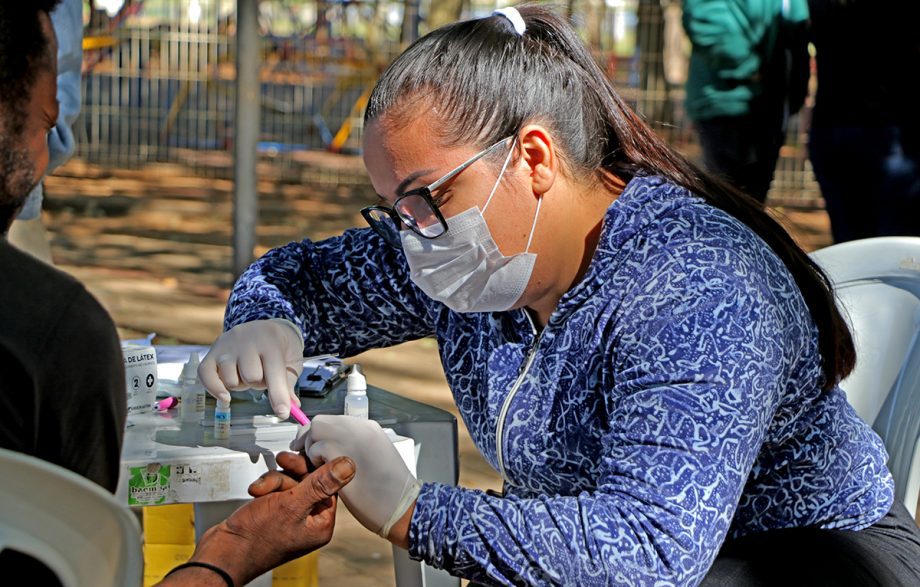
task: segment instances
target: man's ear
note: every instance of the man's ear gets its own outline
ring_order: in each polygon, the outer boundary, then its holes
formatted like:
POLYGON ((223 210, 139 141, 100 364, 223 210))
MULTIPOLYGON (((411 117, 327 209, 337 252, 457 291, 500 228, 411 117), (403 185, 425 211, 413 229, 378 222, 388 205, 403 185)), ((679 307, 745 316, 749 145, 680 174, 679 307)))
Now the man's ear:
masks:
POLYGON ((550 133, 545 127, 535 124, 531 124, 524 127, 519 134, 521 143, 522 157, 528 168, 532 192, 537 195, 542 195, 548 192, 555 182, 559 171, 559 161, 556 153, 554 141, 550 133))

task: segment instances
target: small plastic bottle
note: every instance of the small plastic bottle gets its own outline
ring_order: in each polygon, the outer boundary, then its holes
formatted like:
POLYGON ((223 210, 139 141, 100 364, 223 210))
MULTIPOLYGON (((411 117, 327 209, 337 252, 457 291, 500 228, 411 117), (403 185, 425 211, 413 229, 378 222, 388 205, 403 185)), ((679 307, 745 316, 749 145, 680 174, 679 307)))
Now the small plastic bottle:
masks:
POLYGON ((203 385, 199 382, 197 372, 200 360, 197 352, 192 352, 179 377, 180 393, 180 420, 186 422, 199 422, 204 418, 206 402, 206 391, 203 385))
POLYGON ((228 439, 230 434, 231 416, 231 412, 230 403, 219 399, 218 398, 214 414, 214 438, 220 440, 228 439))
POLYGON ((358 365, 354 365, 347 378, 347 391, 344 404, 344 414, 350 416, 366 419, 368 418, 368 400, 366 392, 366 380, 358 365))

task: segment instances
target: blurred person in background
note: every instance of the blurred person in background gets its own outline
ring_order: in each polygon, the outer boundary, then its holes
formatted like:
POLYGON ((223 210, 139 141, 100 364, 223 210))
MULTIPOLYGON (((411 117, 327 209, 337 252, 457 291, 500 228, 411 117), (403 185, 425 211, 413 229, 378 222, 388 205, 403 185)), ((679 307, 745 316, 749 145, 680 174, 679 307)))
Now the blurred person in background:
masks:
POLYGON ((697 132, 706 168, 729 182, 760 202, 765 202, 784 140, 789 117, 800 109, 805 100, 810 72, 806 30, 808 11, 806 0, 685 0, 683 8, 683 24, 692 46, 686 90, 685 109, 697 132))
POLYGON ((370 226, 317 242, 308 239, 271 250, 248 268, 235 284, 226 309, 224 329, 198 370, 210 393, 229 402, 231 390, 266 388, 277 416, 287 418, 305 356, 329 353, 343 357, 428 336, 437 337, 441 362, 458 409, 478 449, 504 480, 502 495, 415 479, 377 422, 343 415, 319 415, 291 447, 303 451, 294 473, 345 454, 356 462, 356 476, 340 496, 359 523, 428 564, 477 583, 509 585, 741 585, 781 581, 792 584, 920 584, 920 533, 895 495, 882 439, 854 412, 837 383, 852 370, 856 352, 825 275, 759 203, 692 164, 656 135, 616 92, 568 21, 545 6, 529 5, 438 28, 413 44, 386 69, 368 98, 362 155, 379 202, 361 211, 370 226))
MULTIPOLYGON (((57 96, 59 111, 56 123, 47 136, 49 159, 44 175, 50 174, 72 156, 75 146, 72 125, 80 112, 81 102, 81 84, 83 25, 83 0, 63 0, 51 14, 51 19, 57 39, 57 96)), ((41 215, 44 193, 43 182, 39 181, 31 191, 23 207, 9 231, 8 241, 17 247, 50 264, 52 260, 49 240, 41 215)))
POLYGON ((817 91, 810 130, 809 155, 830 218, 833 241, 838 242, 881 236, 920 235, 920 108, 915 85, 920 69, 920 35, 916 29, 920 19, 920 2, 896 0, 809 0, 817 66, 817 91))

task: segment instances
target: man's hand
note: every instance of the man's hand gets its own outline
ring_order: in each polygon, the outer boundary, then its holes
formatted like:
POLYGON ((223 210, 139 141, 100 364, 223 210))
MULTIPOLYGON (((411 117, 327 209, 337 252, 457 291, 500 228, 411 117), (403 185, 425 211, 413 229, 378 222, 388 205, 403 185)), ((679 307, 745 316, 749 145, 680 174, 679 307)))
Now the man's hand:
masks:
MULTIPOLYGON (((239 509, 223 522, 209 529, 200 540, 190 561, 208 563, 226 571, 237 585, 244 585, 265 572, 327 544, 332 538, 335 519, 336 494, 355 477, 355 463, 346 456, 333 460, 309 474, 305 462, 298 466, 297 459, 304 462, 303 456, 282 452, 277 461, 289 474, 276 471, 266 473, 250 486, 250 494, 257 497, 239 509), (303 471, 296 476, 289 471, 303 471)), ((163 580, 160 586, 197 585, 221 585, 224 581, 212 570, 192 567, 180 570, 163 580)))

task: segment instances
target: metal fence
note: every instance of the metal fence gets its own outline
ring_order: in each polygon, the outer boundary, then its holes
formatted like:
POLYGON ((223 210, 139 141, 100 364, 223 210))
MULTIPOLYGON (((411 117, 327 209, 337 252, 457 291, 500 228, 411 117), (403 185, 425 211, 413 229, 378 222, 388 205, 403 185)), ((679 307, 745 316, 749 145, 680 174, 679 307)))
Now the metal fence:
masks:
MULTIPOLYGON (((235 2, 231 0, 136 0, 115 19, 93 18, 87 30, 82 113, 76 124, 78 155, 94 163, 131 167, 157 161, 185 163, 198 173, 230 177, 232 173, 235 59, 235 2)), ((305 2, 292 7, 286 2, 271 0, 260 3, 262 36, 260 169, 297 181, 329 183, 367 183, 360 159, 362 104, 381 70, 399 52, 404 2, 305 2), (331 152, 349 155, 336 162, 322 154, 331 152)), ((699 151, 692 128, 683 112, 683 79, 688 48, 680 26, 680 1, 607 0, 575 3, 577 23, 596 56, 619 91, 662 136, 691 158, 698 159, 699 151)), ((769 200, 774 204, 809 207, 823 205, 807 160, 804 139, 809 106, 792 121, 777 169, 769 200)), ((474 1, 467 11, 471 17, 486 14, 495 6, 474 1)), ((424 17, 427 5, 423 1, 418 12, 424 17)))

